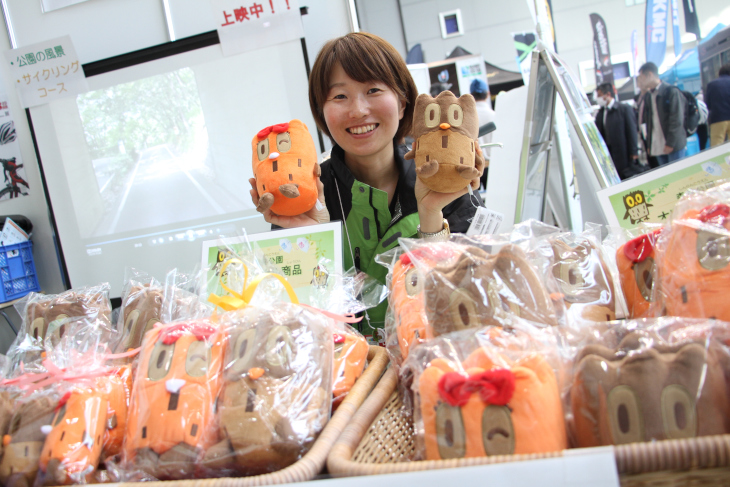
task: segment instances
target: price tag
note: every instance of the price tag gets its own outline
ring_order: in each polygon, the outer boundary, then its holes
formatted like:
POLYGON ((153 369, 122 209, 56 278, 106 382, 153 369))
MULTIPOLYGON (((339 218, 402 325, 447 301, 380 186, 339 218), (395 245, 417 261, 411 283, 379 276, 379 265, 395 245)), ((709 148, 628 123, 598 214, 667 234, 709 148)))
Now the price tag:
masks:
POLYGON ((504 215, 502 213, 482 207, 478 207, 471 224, 467 232, 469 236, 478 235, 497 234, 504 219, 504 215))

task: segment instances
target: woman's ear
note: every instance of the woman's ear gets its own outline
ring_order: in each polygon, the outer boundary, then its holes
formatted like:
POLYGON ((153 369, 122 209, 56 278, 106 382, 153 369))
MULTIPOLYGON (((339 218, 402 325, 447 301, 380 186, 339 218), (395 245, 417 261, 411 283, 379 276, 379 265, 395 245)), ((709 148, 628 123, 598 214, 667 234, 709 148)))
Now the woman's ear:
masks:
POLYGON ((398 97, 399 105, 400 106, 399 111, 399 120, 403 119, 407 103, 405 99, 400 97, 398 97))

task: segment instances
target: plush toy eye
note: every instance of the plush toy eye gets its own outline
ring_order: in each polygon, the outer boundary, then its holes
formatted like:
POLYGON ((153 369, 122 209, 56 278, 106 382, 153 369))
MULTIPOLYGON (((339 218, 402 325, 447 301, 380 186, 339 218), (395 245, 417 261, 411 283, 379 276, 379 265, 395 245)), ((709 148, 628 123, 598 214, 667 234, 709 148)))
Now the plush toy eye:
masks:
POLYGON ((436 103, 431 103, 426 107, 424 116, 426 127, 430 128, 434 128, 440 124, 441 110, 440 106, 436 103))
POLYGON ((665 433, 668 439, 691 438, 697 436, 697 418, 694 400, 686 388, 677 384, 672 384, 664 388, 661 395, 661 402, 662 416, 665 433))
POLYGON ((154 347, 150 357, 148 369, 148 377, 154 381, 163 379, 166 376, 170 369, 174 353, 175 343, 166 345, 160 340, 158 340, 154 347))
POLYGON ((607 398, 609 417, 614 444, 623 444, 644 441, 644 432, 643 415, 639 406, 639 402, 633 390, 629 386, 621 385, 613 388, 609 393, 607 398))
POLYGON ((54 420, 53 425, 56 426, 62 421, 65 415, 67 408, 67 404, 63 404, 58 411, 54 420))
POLYGON ((259 161, 263 161, 268 157, 269 153, 269 142, 268 138, 258 142, 257 147, 257 153, 259 161))
POLYGON ((653 258, 648 257, 641 262, 635 263, 633 266, 635 281, 640 292, 644 300, 648 302, 652 302, 653 280, 653 276, 655 264, 653 258))
POLYGON ((344 342, 336 343, 334 346, 334 357, 335 359, 339 359, 341 355, 344 348, 345 342, 343 341, 344 342))
POLYGON ((484 410, 482 417, 482 440, 485 451, 489 456, 493 455, 514 454, 515 443, 514 430, 510 410, 505 406, 488 405, 484 410))
POLYGON ((406 273, 404 282, 406 290, 408 296, 413 296, 421 292, 423 287, 421 282, 416 268, 412 268, 406 273))
POLYGON ((47 332, 49 336, 46 338, 50 338, 51 343, 54 347, 58 344, 65 333, 65 323, 62 321, 68 319, 68 315, 64 314, 60 314, 54 320, 50 322, 48 327, 47 332))
POLYGON ((291 329, 285 326, 275 326, 269 333, 266 344, 265 361, 272 367, 283 367, 288 369, 291 362, 294 356, 295 346, 294 339, 292 335, 291 329))
POLYGON ((586 282, 581 269, 579 260, 575 259, 566 259, 556 264, 557 270, 557 275, 561 288, 568 298, 573 298, 578 297, 579 293, 586 287, 586 282))
POLYGON ((185 366, 187 374, 192 377, 199 377, 205 375, 208 369, 208 364, 210 360, 210 350, 205 341, 201 340, 197 340, 190 344, 187 351, 185 366))
POLYGON ((451 319, 454 325, 454 330, 460 330, 466 328, 479 326, 478 316, 474 300, 463 290, 457 289, 451 293, 449 307, 450 307, 451 319))
POLYGON ((730 237, 702 230, 700 230, 697 235, 696 250, 699 263, 705 270, 716 271, 725 268, 730 262, 730 237))
POLYGON ((276 151, 282 153, 289 151, 291 148, 292 143, 291 142, 291 136, 289 132, 285 132, 283 133, 277 134, 276 139, 276 151))
POLYGON ((255 329, 251 328, 240 333, 235 340, 231 352, 231 359, 228 366, 231 374, 241 375, 248 371, 252 366, 255 353, 255 337, 256 333, 255 329))
POLYGON ((461 106, 457 104, 451 104, 448 108, 447 118, 450 125, 454 127, 458 127, 462 125, 463 121, 463 111, 461 106))
POLYGON ((135 332, 138 319, 140 314, 139 310, 136 309, 131 311, 128 315, 124 325, 124 331, 126 338, 125 346, 128 347, 132 346, 135 339, 135 332))
POLYGON ((442 403, 437 406, 436 415, 436 432, 439 454, 442 459, 459 458, 464 458, 466 451, 466 436, 462 414, 460 407, 451 406, 446 403, 442 403))
POLYGON ((35 339, 43 340, 45 336, 46 327, 45 326, 45 318, 37 318, 32 321, 31 326, 27 333, 35 339))

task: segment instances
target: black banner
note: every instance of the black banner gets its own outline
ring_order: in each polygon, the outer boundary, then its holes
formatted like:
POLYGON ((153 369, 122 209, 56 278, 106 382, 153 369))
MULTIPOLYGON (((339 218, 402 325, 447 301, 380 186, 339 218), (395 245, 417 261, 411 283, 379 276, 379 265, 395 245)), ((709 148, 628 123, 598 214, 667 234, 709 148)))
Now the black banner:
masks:
POLYGON ((695 34, 698 41, 701 39, 700 30, 697 13, 696 11, 695 0, 683 0, 684 15, 685 21, 685 31, 690 32, 695 34))
POLYGON ((597 86, 603 83, 609 83, 614 84, 614 79, 607 33, 605 23, 601 16, 595 13, 591 13, 590 18, 593 29, 594 36, 593 40, 596 81, 597 86))

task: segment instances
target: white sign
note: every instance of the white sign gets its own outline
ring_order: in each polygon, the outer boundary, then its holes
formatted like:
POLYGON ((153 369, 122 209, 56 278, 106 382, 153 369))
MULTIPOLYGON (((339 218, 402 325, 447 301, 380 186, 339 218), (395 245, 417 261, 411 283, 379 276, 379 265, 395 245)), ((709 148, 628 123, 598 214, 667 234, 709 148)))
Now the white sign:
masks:
POLYGON ((211 4, 222 50, 225 56, 233 55, 248 51, 255 50, 302 38, 304 34, 299 7, 298 0, 267 0, 261 1, 251 0, 250 4, 236 0, 213 0, 211 4))
POLYGON ((10 68, 11 75, 18 92, 23 107, 27 108, 49 103, 60 98, 74 97, 89 90, 83 69, 69 35, 23 47, 6 51, 5 56, 10 68))
POLYGON ((43 12, 48 12, 80 3, 87 1, 88 0, 41 0, 41 3, 43 12))

